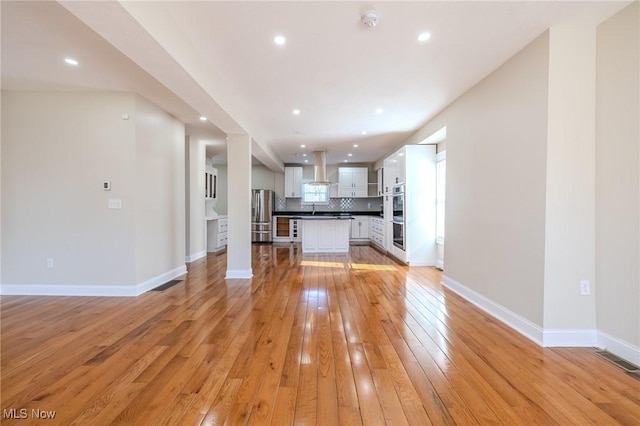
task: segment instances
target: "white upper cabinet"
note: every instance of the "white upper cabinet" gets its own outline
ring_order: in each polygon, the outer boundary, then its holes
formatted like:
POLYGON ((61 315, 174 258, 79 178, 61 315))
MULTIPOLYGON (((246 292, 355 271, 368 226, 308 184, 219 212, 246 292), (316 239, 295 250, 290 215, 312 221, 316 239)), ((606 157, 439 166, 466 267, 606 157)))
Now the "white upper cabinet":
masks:
POLYGON ((396 161, 393 155, 392 155, 384 159, 383 164, 384 171, 383 174, 383 179, 384 187, 383 194, 392 194, 392 189, 395 184, 396 174, 396 161))
POLYGON ((407 150, 406 146, 401 148, 393 154, 387 159, 391 169, 387 173, 385 161, 385 176, 385 183, 385 192, 391 192, 394 185, 401 184, 406 182, 406 154, 407 150))
POLYGON ((338 195, 339 197, 366 198, 368 195, 368 168, 364 167, 340 167, 338 171, 339 176, 338 195))
POLYGON ((303 167, 285 167, 285 197, 290 198, 301 198, 302 184, 302 175, 303 167))

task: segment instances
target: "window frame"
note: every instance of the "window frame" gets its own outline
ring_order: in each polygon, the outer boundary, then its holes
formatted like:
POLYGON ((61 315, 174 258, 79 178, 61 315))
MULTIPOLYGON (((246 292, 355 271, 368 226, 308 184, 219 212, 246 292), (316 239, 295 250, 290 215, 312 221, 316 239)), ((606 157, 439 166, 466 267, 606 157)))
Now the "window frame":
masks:
POLYGON ((311 185, 311 181, 307 180, 302 182, 301 193, 301 205, 329 205, 330 191, 330 185, 311 185), (323 188, 323 192, 325 196, 324 199, 318 200, 320 201, 308 200, 306 199, 307 194, 319 194, 319 191, 306 191, 309 187, 318 189, 319 188, 323 188))

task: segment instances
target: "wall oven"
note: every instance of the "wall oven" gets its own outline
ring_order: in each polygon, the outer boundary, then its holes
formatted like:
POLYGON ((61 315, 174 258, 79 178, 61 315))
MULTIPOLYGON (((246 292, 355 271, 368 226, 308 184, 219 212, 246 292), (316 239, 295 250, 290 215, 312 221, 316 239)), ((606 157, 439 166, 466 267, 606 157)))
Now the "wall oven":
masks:
POLYGON ((393 186, 392 203, 393 214, 392 218, 393 232, 393 245, 405 251, 405 199, 404 184, 393 186))

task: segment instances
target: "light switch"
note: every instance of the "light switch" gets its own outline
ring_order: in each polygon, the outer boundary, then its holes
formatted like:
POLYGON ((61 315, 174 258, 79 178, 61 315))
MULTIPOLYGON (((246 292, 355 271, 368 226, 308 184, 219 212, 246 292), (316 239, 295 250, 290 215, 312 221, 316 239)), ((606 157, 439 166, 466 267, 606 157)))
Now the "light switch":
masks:
POLYGON ((104 181, 103 184, 103 190, 107 191, 111 190, 111 182, 109 181, 104 181))
POLYGON ((121 209, 122 207, 122 200, 120 199, 109 199, 108 202, 108 208, 111 209, 121 209))

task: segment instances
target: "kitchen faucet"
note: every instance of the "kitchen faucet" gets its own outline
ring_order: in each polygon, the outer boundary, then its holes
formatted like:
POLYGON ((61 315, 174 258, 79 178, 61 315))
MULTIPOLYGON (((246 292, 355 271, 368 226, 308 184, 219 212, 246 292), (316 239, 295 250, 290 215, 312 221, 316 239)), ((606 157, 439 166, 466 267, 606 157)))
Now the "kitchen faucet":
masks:
POLYGON ((315 215, 315 203, 312 203, 312 215, 315 215))

